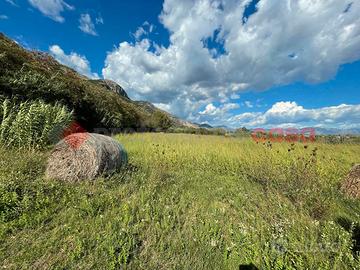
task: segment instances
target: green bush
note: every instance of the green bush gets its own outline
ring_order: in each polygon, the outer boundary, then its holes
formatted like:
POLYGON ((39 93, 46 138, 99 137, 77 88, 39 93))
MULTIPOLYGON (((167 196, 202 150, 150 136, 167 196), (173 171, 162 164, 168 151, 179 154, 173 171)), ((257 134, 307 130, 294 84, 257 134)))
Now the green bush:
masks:
POLYGON ((47 104, 42 101, 28 101, 17 103, 8 99, 4 99, 0 105, 0 143, 5 146, 9 147, 28 148, 41 148, 52 143, 59 138, 60 133, 69 125, 73 118, 73 113, 68 111, 66 107, 57 103, 53 105, 47 104))
POLYGON ((157 129, 160 131, 165 131, 169 129, 171 127, 172 123, 170 119, 165 113, 158 111, 156 111, 152 116, 150 126, 155 129, 157 129))

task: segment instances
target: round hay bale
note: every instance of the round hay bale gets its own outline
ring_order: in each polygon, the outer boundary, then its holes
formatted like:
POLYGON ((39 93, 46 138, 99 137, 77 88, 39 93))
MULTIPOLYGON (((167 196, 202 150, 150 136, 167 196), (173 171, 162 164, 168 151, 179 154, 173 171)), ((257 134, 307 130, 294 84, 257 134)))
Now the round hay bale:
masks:
POLYGON ((85 133, 76 133, 68 136, 56 144, 48 160, 46 171, 46 177, 49 178, 72 182, 80 181, 86 179, 91 180, 103 174, 109 174, 114 172, 127 164, 128 157, 126 151, 119 142, 112 138, 101 134, 85 133))
POLYGON ((344 180, 341 189, 346 195, 352 198, 356 198, 359 199, 360 197, 360 164, 355 164, 357 165, 353 166, 349 173, 344 180))

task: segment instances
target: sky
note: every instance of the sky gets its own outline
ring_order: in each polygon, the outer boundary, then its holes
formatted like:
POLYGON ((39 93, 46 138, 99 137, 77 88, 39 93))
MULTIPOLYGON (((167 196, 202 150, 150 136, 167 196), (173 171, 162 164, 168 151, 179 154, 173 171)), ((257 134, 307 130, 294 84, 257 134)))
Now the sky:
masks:
POLYGON ((120 84, 132 99, 150 101, 158 107, 186 120, 218 126, 257 128, 292 127, 314 127, 348 129, 360 129, 360 0, 280 0, 157 0, 107 1, 93 0, 85 1, 63 0, 0 0, 0 31, 28 49, 46 51, 60 62, 91 78, 101 78, 110 79, 120 84))

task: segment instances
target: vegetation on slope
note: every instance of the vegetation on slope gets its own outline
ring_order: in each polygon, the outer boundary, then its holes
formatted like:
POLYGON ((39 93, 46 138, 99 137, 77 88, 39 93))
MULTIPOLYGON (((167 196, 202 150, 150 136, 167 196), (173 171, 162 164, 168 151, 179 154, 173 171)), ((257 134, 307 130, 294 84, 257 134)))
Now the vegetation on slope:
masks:
MULTIPOLYGON (((47 54, 38 52, 30 52, 24 49, 17 44, 0 33, 0 95, 21 100, 36 100, 41 99, 48 103, 53 104, 57 102, 67 106, 69 110, 73 110, 76 120, 86 129, 90 131, 96 128, 143 128, 156 129, 154 128, 166 129, 157 122, 158 117, 144 108, 139 104, 127 98, 127 95, 121 92, 109 91, 109 87, 100 81, 94 81, 80 75, 73 70, 60 64, 47 54)), ((169 116, 160 110, 155 109, 157 115, 163 114, 162 118, 166 118, 169 116)), ((169 119, 172 125, 176 123, 171 119, 169 119)))
POLYGON ((257 144, 249 139, 177 134, 136 134, 117 136, 129 152, 130 166, 124 171, 109 178, 72 184, 43 179, 44 166, 47 153, 35 151, 17 151, 0 149, 0 222, 0 261, 3 268, 10 269, 124 269, 239 269, 240 265, 253 264, 260 269, 356 269, 359 265, 359 248, 356 244, 356 226, 360 221, 360 202, 348 200, 339 191, 339 184, 354 162, 359 162, 360 145, 342 144, 333 145, 314 143, 305 148, 303 144, 257 144))

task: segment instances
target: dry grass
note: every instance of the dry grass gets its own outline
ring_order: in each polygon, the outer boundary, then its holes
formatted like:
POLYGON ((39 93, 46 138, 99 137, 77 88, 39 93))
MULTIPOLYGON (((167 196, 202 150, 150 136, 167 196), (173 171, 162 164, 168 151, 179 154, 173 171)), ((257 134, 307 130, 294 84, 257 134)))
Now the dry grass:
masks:
POLYGON ((46 176, 48 178, 56 179, 64 181, 75 182, 85 180, 93 180, 101 175, 108 175, 120 170, 122 167, 126 167, 127 161, 127 154, 124 148, 114 139, 108 136, 92 133, 75 133, 66 137, 57 144, 52 151, 47 163, 46 176))

